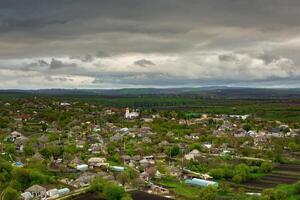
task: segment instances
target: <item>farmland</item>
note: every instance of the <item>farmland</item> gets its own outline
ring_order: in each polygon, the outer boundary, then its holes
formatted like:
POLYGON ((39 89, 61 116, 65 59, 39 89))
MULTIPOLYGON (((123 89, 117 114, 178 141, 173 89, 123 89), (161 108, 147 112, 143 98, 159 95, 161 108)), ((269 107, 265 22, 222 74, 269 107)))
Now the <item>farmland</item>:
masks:
POLYGON ((241 187, 245 189, 248 192, 261 192, 265 189, 269 188, 273 188, 279 185, 284 184, 293 184, 300 180, 300 165, 294 164, 277 164, 279 165, 275 166, 271 173, 268 174, 260 179, 256 180, 252 180, 239 185, 234 185, 238 188, 241 187))

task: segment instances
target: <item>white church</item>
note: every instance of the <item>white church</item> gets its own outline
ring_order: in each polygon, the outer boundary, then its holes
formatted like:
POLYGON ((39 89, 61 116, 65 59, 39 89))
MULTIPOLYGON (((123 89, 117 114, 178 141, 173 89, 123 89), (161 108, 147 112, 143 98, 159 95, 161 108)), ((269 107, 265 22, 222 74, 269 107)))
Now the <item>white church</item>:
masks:
POLYGON ((134 108, 131 113, 129 109, 130 108, 126 108, 125 117, 127 119, 131 119, 139 117, 139 113, 135 111, 134 112, 134 108))

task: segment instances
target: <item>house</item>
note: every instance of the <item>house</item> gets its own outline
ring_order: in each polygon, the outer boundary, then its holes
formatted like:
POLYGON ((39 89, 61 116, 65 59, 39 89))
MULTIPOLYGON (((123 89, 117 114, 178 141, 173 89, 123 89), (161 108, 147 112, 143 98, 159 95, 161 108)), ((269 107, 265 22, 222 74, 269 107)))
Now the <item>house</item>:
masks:
POLYGON ((177 177, 181 176, 182 173, 180 169, 174 166, 170 166, 172 167, 169 167, 169 174, 172 176, 177 177))
POLYGON ((153 133, 151 128, 148 126, 144 126, 140 128, 138 132, 139 137, 148 136, 156 134, 154 133, 153 133))
POLYGON ((102 149, 103 151, 103 145, 100 143, 93 143, 95 144, 91 144, 89 149, 87 150, 93 154, 96 154, 101 153, 102 149))
POLYGON ((211 149, 212 145, 211 143, 205 142, 207 143, 203 143, 203 147, 208 148, 206 149, 211 149))
POLYGON ((108 166, 108 163, 106 163, 106 158, 97 157, 93 157, 88 159, 88 164, 90 168, 96 167, 107 166, 108 166))
POLYGON ((124 164, 129 164, 131 161, 131 157, 127 155, 123 155, 120 157, 122 157, 124 164))
POLYGON ((130 112, 129 108, 126 108, 125 114, 125 118, 128 119, 133 119, 139 117, 139 113, 135 111, 134 112, 134 108, 132 112, 130 112))
POLYGON ((123 128, 121 128, 120 131, 121 132, 124 134, 128 133, 129 132, 129 128, 125 127, 123 128))
POLYGON ((93 132, 100 132, 101 130, 101 129, 99 125, 95 125, 93 128, 93 132))
POLYGON ((234 133, 234 137, 244 137, 248 136, 247 130, 246 132, 244 129, 240 128, 241 129, 237 129, 234 133))
POLYGON ((16 131, 12 131, 14 132, 11 132, 9 137, 7 138, 9 139, 13 142, 17 141, 15 140, 20 140, 29 139, 27 138, 22 134, 16 131))
POLYGON ((153 193, 157 194, 161 194, 166 195, 170 193, 171 192, 167 189, 161 186, 155 185, 156 184, 151 184, 150 187, 153 193))
POLYGON ((37 185, 34 185, 25 190, 25 192, 29 192, 33 197, 34 198, 42 198, 46 196, 46 190, 47 192, 46 188, 45 188, 41 186, 36 184, 37 185))
POLYGON ((139 161, 140 165, 144 167, 148 167, 148 166, 156 164, 155 163, 155 161, 154 156, 144 156, 142 160, 139 161))
POLYGON ((11 141, 15 143, 16 147, 16 151, 19 152, 23 152, 24 144, 26 144, 29 139, 22 134, 16 131, 12 132, 8 138, 11 141))
POLYGON ((21 199, 24 200, 31 200, 33 197, 31 193, 29 192, 25 192, 21 194, 21 199))
POLYGON ((193 150, 189 153, 184 156, 185 159, 188 160, 193 160, 197 158, 195 157, 200 157, 201 155, 200 151, 196 149, 193 150))
POLYGON ((20 115, 15 119, 18 121, 26 121, 32 118, 31 117, 29 114, 22 114, 20 115))
POLYGON ((73 168, 76 168, 76 166, 84 164, 84 163, 80 158, 76 157, 74 159, 70 161, 68 165, 73 168))
POLYGON ((146 117, 142 118, 143 121, 147 123, 152 122, 153 122, 153 118, 149 117, 146 117))
POLYGON ((71 104, 67 102, 61 102, 60 105, 63 106, 70 106, 71 104))
POLYGON ((179 123, 178 121, 179 125, 186 125, 187 123, 187 121, 183 119, 179 119, 179 123))
POLYGON ((72 187, 78 188, 87 186, 95 179, 97 174, 89 172, 86 172, 81 175, 75 180, 69 183, 69 185, 74 186, 72 187))
POLYGON ((132 156, 132 161, 137 162, 139 162, 141 160, 141 156, 139 155, 136 155, 132 156))
POLYGON ((123 138, 123 136, 119 133, 116 134, 111 137, 110 136, 110 141, 114 142, 118 142, 122 140, 123 138))

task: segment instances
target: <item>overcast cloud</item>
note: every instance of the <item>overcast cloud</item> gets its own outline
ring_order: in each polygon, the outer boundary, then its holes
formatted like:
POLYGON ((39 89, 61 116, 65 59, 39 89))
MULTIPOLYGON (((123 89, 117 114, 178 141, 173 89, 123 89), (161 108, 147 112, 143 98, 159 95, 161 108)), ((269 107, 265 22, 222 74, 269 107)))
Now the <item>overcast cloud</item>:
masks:
POLYGON ((0 0, 0 88, 110 88, 133 87, 166 87, 219 85, 265 87, 300 87, 300 0, 228 0, 217 1, 207 0, 83 0, 0 0))

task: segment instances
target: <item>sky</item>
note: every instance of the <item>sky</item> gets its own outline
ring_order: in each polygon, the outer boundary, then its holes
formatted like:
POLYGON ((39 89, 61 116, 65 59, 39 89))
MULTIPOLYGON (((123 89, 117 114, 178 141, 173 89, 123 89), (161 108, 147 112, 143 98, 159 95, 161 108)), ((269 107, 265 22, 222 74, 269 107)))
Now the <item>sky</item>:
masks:
POLYGON ((149 87, 196 87, 218 85, 223 86, 260 87, 300 87, 300 0, 294 0, 21 0, 0 0, 0 89, 7 89, 80 88, 126 88, 149 87))

